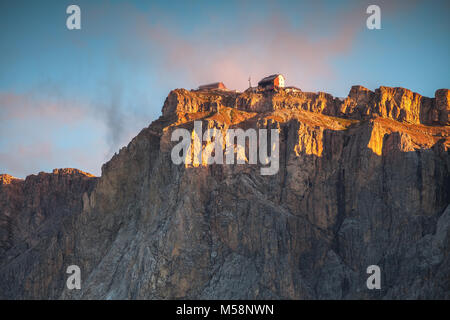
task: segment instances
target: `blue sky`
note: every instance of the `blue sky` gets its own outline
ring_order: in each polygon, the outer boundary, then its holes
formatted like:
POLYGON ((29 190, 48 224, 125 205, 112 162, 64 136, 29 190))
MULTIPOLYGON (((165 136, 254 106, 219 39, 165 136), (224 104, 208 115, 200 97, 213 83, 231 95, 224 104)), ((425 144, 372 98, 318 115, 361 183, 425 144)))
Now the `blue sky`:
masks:
POLYGON ((43 1, 5 0, 0 3, 0 173, 8 173, 20 177, 61 167, 74 167, 100 175, 100 166, 143 128, 159 117, 164 100, 171 89, 182 87, 190 89, 207 82, 222 81, 230 88, 241 90, 246 88, 249 75, 256 82, 263 76, 278 72, 285 74, 288 85, 294 85, 306 91, 325 91, 337 96, 346 96, 352 85, 359 84, 374 89, 382 85, 406 87, 423 95, 433 97, 436 89, 449 88, 450 10, 449 1, 193 1, 43 1), (66 25, 66 7, 76 3, 81 9, 82 30, 67 30, 66 25), (367 30, 366 25, 366 9, 372 3, 381 7, 381 30, 367 30))

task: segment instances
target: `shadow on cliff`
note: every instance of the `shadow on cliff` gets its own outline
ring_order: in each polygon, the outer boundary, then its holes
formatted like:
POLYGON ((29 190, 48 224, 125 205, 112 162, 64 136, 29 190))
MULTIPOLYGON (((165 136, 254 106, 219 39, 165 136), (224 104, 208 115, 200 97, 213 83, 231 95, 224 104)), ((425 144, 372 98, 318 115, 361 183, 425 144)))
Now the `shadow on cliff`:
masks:
MULTIPOLYGON (((321 135, 313 130, 309 142, 322 145, 312 154, 295 148, 296 133, 288 123, 280 129, 280 171, 274 176, 261 176, 257 165, 230 166, 212 165, 207 167, 187 168, 171 164, 169 155, 159 153, 160 144, 158 138, 143 131, 132 144, 117 155, 113 163, 105 166, 105 173, 100 179, 101 189, 95 201, 89 196, 76 204, 78 210, 92 202, 92 208, 50 221, 55 226, 44 234, 37 233, 30 243, 17 244, 14 260, 0 266, 1 298, 59 298, 65 285, 63 267, 76 262, 93 282, 83 293, 87 297, 105 297, 125 276, 134 273, 127 269, 145 262, 124 289, 130 297, 231 298, 228 293, 245 298, 280 298, 307 299, 376 298, 396 296, 395 290, 414 296, 417 284, 422 285, 439 270, 429 249, 437 231, 437 222, 449 201, 450 184, 448 154, 440 140, 428 149, 408 150, 408 139, 397 132, 384 135, 379 141, 382 145, 379 154, 369 147, 374 129, 370 126, 353 126, 346 130, 324 129, 321 135), (379 265, 383 271, 382 290, 366 291, 366 267, 373 264, 379 265), (139 278, 152 283, 145 266, 157 268, 150 273, 159 275, 159 291, 140 289, 139 278), (120 190, 127 195, 126 199, 117 199, 120 190), (122 275, 109 270, 124 270, 122 275), (103 283, 111 283, 111 290, 103 283)), ((425 296, 442 296, 433 281, 428 281, 431 291, 421 293, 425 296)))

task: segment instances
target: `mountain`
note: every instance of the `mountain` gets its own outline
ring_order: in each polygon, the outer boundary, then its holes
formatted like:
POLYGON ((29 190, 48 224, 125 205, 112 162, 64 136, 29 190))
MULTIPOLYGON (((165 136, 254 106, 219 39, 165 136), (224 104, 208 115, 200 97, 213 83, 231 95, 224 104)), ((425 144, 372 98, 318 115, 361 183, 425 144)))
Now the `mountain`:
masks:
MULTIPOLYGON (((319 299, 450 299, 450 162, 449 89, 437 90, 434 98, 428 98, 403 88, 381 87, 374 91, 355 85, 344 100, 325 93, 310 93, 287 88, 269 91, 248 90, 242 93, 222 90, 191 91, 177 89, 170 92, 162 109, 162 116, 142 131, 103 166, 100 178, 76 169, 61 169, 29 176, 24 181, 4 174, 0 176, 0 298, 7 299, 319 299), (222 132, 230 128, 275 129, 279 136, 279 170, 273 175, 261 175, 261 164, 174 164, 170 152, 179 141, 172 141, 172 133, 179 128, 193 130, 195 121, 200 121, 203 129, 212 128, 222 132), (81 268, 81 290, 66 289, 67 267, 74 264, 81 268), (379 265, 381 273, 381 289, 369 290, 366 285, 369 265, 379 265)), ((205 142, 202 148, 209 148, 210 142, 205 142)))

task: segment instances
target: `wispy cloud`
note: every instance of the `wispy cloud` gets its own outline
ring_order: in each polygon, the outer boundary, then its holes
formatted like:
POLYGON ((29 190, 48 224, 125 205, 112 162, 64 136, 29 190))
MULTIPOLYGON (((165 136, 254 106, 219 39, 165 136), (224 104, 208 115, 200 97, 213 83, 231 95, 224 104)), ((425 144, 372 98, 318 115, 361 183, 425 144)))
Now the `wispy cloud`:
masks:
POLYGON ((34 117, 39 118, 56 119, 63 122, 76 122, 83 118, 87 108, 76 103, 62 99, 59 94, 54 93, 42 95, 33 90, 25 93, 9 92, 0 92, 0 117, 3 121, 15 119, 28 119, 34 117))
POLYGON ((95 114, 89 103, 82 102, 75 97, 71 99, 64 97, 57 87, 38 87, 25 92, 0 92, 0 173, 8 173, 20 177, 24 177, 29 174, 44 170, 50 170, 57 167, 82 166, 86 171, 90 170, 97 175, 106 152, 105 145, 98 141, 98 137, 104 129, 101 122, 97 121, 95 114), (92 141, 87 133, 79 133, 84 128, 88 128, 92 134, 92 141), (82 154, 91 156, 91 161, 86 161, 82 154))
POLYGON ((195 35, 185 35, 175 28, 162 22, 148 22, 145 16, 138 12, 133 12, 134 20, 130 23, 124 24, 128 34, 136 36, 120 39, 120 49, 124 58, 138 60, 141 66, 147 64, 149 69, 155 66, 155 61, 164 66, 160 77, 162 82, 173 77, 185 77, 192 83, 201 83, 218 80, 224 81, 229 87, 243 90, 249 85, 247 81, 249 74, 256 80, 272 72, 281 72, 286 74, 291 83, 296 83, 311 88, 315 80, 324 77, 330 77, 334 75, 332 59, 350 50, 357 35, 365 26, 365 9, 359 5, 349 11, 339 12, 335 15, 321 16, 319 10, 314 12, 299 26, 277 8, 273 9, 271 14, 264 19, 251 16, 252 7, 248 7, 248 12, 242 12, 242 20, 232 22, 234 25, 226 29, 221 29, 221 25, 211 25, 201 30, 196 30, 195 35), (317 35, 317 19, 321 20, 322 30, 330 30, 323 36, 317 35), (140 40, 136 47, 136 39, 140 40))

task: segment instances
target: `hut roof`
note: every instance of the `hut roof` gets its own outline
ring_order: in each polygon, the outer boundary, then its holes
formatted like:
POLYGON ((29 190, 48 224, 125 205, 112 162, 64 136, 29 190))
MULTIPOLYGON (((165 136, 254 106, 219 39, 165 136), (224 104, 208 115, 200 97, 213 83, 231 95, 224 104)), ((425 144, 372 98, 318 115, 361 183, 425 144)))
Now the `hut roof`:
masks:
POLYGON ((217 88, 226 89, 226 86, 221 82, 217 82, 213 83, 202 85, 199 86, 199 89, 217 88))
POLYGON ((282 74, 274 74, 269 76, 268 76, 264 78, 258 82, 258 85, 263 85, 269 83, 270 83, 277 77, 281 75, 282 74))

